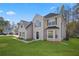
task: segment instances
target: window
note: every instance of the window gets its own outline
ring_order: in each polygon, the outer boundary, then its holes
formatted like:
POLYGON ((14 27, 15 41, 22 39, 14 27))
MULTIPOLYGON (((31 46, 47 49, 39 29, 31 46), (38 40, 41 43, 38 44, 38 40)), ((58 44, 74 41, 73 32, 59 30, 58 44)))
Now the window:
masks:
POLYGON ((56 16, 55 20, 56 26, 57 24, 57 18, 56 16))
POLYGON ((21 24, 21 29, 23 27, 21 24))
POLYGON ((36 39, 39 39, 39 32, 36 32, 36 39))
POLYGON ((55 38, 57 38, 58 37, 57 32, 57 30, 55 30, 55 38))
POLYGON ((38 19, 35 23, 35 27, 41 27, 41 23, 38 19))
POLYGON ((20 31, 20 35, 21 37, 21 33, 20 31))
POLYGON ((22 36, 25 37, 25 32, 22 32, 22 36))
POLYGON ((56 18, 52 20, 48 20, 48 26, 58 25, 57 24, 57 18, 56 18))
POLYGON ((48 31, 48 38, 53 38, 53 31, 48 31))

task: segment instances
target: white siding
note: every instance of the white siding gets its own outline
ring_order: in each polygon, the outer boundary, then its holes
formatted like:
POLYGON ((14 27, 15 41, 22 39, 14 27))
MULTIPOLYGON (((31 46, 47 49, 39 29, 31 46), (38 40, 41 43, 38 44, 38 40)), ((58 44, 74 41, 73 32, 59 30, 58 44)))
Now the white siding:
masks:
POLYGON ((33 25, 32 24, 26 29, 27 31, 27 39, 33 39, 33 25))
POLYGON ((18 34, 20 38, 27 39, 27 32, 24 26, 21 28, 21 25, 23 24, 19 25, 18 34), (23 33, 24 31, 25 35, 26 36, 20 36, 20 32, 23 33))

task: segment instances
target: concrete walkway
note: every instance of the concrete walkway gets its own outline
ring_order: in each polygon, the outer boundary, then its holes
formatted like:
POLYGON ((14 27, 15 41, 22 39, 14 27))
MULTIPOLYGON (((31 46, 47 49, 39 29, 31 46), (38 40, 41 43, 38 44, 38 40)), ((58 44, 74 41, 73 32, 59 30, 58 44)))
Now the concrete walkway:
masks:
POLYGON ((37 40, 27 41, 19 39, 18 40, 18 36, 16 35, 12 35, 16 37, 13 37, 13 39, 26 43, 29 43, 34 42, 39 40, 37 40))
POLYGON ((14 35, 12 36, 19 37, 18 35, 14 35))

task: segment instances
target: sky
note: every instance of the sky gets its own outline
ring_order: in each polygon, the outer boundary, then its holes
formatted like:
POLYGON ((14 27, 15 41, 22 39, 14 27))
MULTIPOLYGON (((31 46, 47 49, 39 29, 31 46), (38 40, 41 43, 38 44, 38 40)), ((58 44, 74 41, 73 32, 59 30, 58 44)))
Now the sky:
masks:
MULTIPOLYGON (((14 21, 15 24, 19 22, 20 20, 31 21, 32 21, 34 16, 37 14, 44 16, 45 15, 49 13, 55 13, 59 11, 62 4, 63 5, 62 3, 61 3, 0 3, 0 17, 4 17, 4 19, 10 21, 12 24, 14 21)), ((71 7, 75 5, 73 4, 65 3, 67 4, 63 4, 67 7, 65 7, 67 10, 68 6, 71 7)))

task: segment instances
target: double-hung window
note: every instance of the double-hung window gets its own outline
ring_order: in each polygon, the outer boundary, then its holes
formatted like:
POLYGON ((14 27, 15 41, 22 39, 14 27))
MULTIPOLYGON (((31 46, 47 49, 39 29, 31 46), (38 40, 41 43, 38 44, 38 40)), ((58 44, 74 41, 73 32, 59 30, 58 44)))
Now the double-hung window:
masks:
POLYGON ((51 20, 50 18, 48 21, 48 26, 51 27, 49 26, 53 26, 57 25, 57 18, 51 20))

